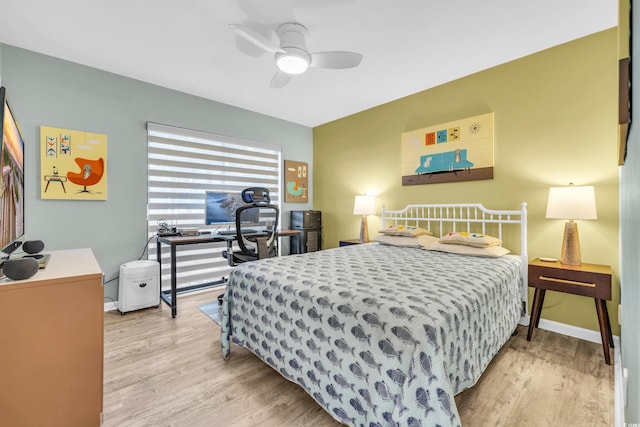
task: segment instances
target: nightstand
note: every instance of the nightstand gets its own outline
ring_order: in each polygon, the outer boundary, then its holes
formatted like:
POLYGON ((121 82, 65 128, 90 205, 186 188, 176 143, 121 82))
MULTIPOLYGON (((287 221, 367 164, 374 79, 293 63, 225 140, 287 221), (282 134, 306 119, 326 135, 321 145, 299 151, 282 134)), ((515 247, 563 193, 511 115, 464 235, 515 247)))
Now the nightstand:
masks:
POLYGON ((610 357, 610 347, 614 347, 607 307, 605 301, 611 299, 611 288, 612 274, 610 266, 593 264, 584 264, 577 266, 563 265, 559 261, 549 262, 536 259, 528 265, 528 284, 535 289, 527 340, 531 340, 533 331, 538 325, 546 291, 549 290, 594 298, 606 364, 611 364, 610 357))
POLYGON ((358 239, 351 239, 349 240, 340 240, 339 242, 339 246, 341 247, 345 246, 361 244, 360 240, 358 239))

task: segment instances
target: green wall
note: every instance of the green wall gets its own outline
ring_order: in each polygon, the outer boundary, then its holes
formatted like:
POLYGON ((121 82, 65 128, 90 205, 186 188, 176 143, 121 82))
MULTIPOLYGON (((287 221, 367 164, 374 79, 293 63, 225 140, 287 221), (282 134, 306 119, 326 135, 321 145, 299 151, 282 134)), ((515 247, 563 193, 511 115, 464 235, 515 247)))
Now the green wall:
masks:
MULTIPOLYGON (((26 239, 43 239, 48 250, 88 247, 92 248, 108 280, 118 276, 120 264, 140 258, 147 241, 146 209, 147 195, 147 151, 146 122, 150 121, 282 146, 282 158, 312 163, 312 132, 311 128, 135 80, 7 45, 0 45, 2 84, 7 87, 7 93, 25 138, 25 195, 26 239), (108 138, 108 201, 40 200, 39 163, 39 129, 41 125, 106 134, 108 138)), ((283 226, 288 227, 288 209, 311 209, 311 204, 283 204, 283 226)), ((117 300, 117 279, 105 287, 106 301, 117 300)))
MULTIPOLYGON (((611 29, 388 103, 333 122, 314 128, 314 208, 323 211, 323 234, 325 247, 337 246, 339 240, 359 237, 359 218, 352 214, 354 196, 361 193, 375 194, 379 213, 382 203, 391 209, 399 209, 410 203, 481 202, 489 208, 518 209, 522 201, 527 202, 529 215, 529 259, 541 256, 560 257, 564 221, 544 219, 548 187, 568 184, 595 185, 599 220, 579 222, 583 262, 612 265, 614 272, 614 296, 608 307, 614 334, 618 334, 617 311, 619 297, 618 272, 617 65, 617 31, 611 29), (495 112, 494 179, 473 182, 402 186, 400 172, 400 133, 489 112, 495 112)), ((597 317, 592 299, 552 292, 547 294, 543 318, 598 331, 597 317)), ((374 236, 380 224, 380 217, 369 218, 370 237, 374 236)))

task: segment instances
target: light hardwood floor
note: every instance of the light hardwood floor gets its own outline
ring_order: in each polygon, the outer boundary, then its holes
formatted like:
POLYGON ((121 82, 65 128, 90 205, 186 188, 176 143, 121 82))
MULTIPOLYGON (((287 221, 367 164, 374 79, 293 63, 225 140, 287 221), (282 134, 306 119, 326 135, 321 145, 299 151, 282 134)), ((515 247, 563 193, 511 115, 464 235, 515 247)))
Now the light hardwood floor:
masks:
MULTIPOLYGON (((225 362, 220 353, 220 327, 199 310, 197 306, 214 300, 221 290, 217 289, 179 296, 177 318, 171 318, 169 308, 165 305, 120 315, 117 311, 105 312, 104 401, 104 427, 153 426, 197 427, 202 426, 259 426, 263 427, 308 426, 341 426, 299 387, 287 381, 247 350, 232 344, 231 358, 225 362)), ((604 364, 602 346, 542 330, 536 330, 532 342, 526 342, 526 329, 520 326, 518 335, 511 338, 492 362, 477 384, 455 397, 464 426, 613 426, 613 368, 604 364)))

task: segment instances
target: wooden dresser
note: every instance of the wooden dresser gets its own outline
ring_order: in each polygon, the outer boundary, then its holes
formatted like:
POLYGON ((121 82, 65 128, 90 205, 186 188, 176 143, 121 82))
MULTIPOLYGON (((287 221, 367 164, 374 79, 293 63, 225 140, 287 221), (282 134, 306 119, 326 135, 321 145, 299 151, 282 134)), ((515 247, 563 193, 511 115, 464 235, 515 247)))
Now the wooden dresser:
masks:
POLYGON ((47 267, 38 271, 32 278, 20 281, 0 279, 0 426, 100 426, 103 405, 103 318, 104 306, 103 275, 91 249, 52 251, 47 267))

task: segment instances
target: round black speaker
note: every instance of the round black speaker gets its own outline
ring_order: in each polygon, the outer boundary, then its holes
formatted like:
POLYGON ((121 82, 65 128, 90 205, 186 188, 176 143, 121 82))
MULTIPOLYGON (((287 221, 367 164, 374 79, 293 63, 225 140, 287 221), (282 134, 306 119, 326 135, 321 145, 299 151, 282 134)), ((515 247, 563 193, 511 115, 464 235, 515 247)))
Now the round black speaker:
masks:
POLYGON ((5 264, 3 268, 3 272, 5 276, 13 280, 22 280, 27 279, 33 276, 37 272, 39 268, 39 264, 37 260, 32 258, 20 258, 22 259, 8 260, 5 264))
POLYGON ((40 252, 44 249, 45 246, 43 241, 39 240, 28 240, 30 241, 25 241, 22 245, 23 251, 29 254, 36 254, 40 252))

